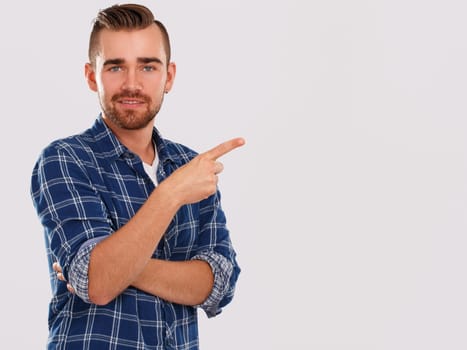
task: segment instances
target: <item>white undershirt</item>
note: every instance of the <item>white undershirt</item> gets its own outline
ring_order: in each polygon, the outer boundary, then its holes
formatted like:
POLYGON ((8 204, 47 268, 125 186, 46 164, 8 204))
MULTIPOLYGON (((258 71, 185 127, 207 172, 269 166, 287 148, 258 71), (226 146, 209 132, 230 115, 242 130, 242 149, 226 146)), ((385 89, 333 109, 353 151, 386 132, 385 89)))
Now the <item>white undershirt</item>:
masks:
POLYGON ((152 165, 146 164, 144 161, 143 164, 144 170, 151 179, 155 186, 159 185, 158 184, 157 177, 156 178, 157 169, 159 161, 158 157, 157 150, 155 150, 155 156, 152 165))

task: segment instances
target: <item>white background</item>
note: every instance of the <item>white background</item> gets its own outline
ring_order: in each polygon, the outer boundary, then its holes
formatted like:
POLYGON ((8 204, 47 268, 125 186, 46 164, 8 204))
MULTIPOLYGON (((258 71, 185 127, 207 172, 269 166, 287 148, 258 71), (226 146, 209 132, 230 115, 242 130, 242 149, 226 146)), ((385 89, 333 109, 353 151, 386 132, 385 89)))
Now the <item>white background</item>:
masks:
MULTIPOLYGON (((144 1, 169 28, 178 69, 175 87, 167 97, 156 122, 163 135, 203 151, 231 137, 244 136, 248 145, 224 157, 225 168, 220 184, 233 240, 242 269, 235 299, 215 320, 200 316, 201 349, 369 349, 467 349, 467 307, 466 256, 467 206, 467 38, 466 3, 462 0, 322 0, 144 1)), ((2 196, 1 297, 2 349, 42 349, 46 342, 48 302, 50 295, 43 234, 29 195, 31 169, 41 149, 54 139, 80 132, 91 125, 98 112, 97 97, 86 88, 83 73, 91 22, 98 10, 114 3, 105 1, 74 2, 48 1, 10 2, 2 11, 1 32, 2 150, 1 192, 2 196)))

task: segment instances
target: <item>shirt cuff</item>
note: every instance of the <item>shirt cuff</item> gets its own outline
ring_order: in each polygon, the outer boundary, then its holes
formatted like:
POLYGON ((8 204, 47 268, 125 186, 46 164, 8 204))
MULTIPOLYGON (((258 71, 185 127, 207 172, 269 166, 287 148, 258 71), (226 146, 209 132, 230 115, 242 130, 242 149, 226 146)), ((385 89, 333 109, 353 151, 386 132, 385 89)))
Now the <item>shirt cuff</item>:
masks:
POLYGON ((74 289, 77 296, 79 296, 84 302, 88 303, 92 303, 89 298, 88 289, 88 271, 90 259, 90 255, 92 250, 99 242, 105 238, 105 236, 101 237, 97 237, 87 241, 79 248, 78 252, 75 257, 72 261, 70 265, 69 278, 69 282, 74 289))
POLYGON ((203 303, 197 306, 205 311, 208 317, 213 317, 217 315, 222 311, 219 305, 224 297, 230 293, 233 286, 230 285, 230 281, 233 271, 233 264, 226 258, 222 255, 211 251, 198 254, 191 259, 194 260, 199 260, 206 261, 211 267, 214 277, 214 282, 212 290, 209 296, 203 303))

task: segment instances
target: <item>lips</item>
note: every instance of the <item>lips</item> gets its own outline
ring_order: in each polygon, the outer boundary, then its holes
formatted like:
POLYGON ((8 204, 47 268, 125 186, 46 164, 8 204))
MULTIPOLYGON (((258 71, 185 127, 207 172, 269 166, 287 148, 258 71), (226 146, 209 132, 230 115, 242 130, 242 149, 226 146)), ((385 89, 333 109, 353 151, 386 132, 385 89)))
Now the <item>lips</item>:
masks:
POLYGON ((148 103, 149 104, 151 100, 148 96, 136 93, 132 94, 133 93, 120 93, 122 94, 117 94, 112 97, 112 102, 127 105, 136 105, 148 103))
POLYGON ((132 105, 141 104, 145 102, 145 101, 138 100, 134 100, 122 99, 124 100, 120 100, 117 102, 124 104, 128 104, 132 105))

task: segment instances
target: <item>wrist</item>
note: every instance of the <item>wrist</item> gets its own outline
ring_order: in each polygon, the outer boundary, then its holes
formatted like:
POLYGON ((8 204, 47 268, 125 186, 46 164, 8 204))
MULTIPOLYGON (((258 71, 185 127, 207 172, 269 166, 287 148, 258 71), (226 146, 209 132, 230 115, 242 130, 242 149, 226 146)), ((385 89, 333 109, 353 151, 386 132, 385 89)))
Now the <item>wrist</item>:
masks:
POLYGON ((160 202, 164 203, 164 207, 168 210, 171 210, 175 214, 183 204, 180 199, 169 185, 164 181, 158 185, 154 191, 152 196, 157 198, 155 202, 160 202))

